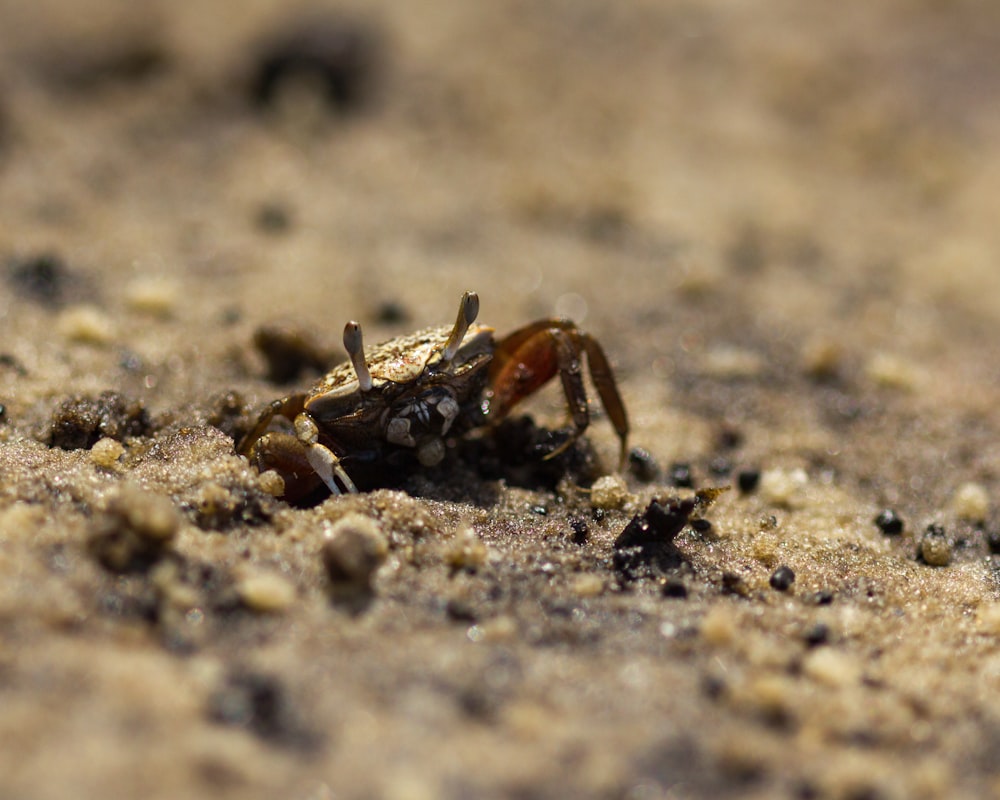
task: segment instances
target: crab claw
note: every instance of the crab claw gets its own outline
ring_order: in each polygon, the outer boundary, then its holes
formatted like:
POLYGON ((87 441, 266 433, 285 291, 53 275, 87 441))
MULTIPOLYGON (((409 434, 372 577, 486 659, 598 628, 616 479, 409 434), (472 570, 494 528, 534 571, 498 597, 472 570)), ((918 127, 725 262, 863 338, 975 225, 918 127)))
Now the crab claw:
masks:
POLYGON ((358 379, 359 387, 362 392, 370 391, 373 386, 372 378, 365 359, 362 333, 360 324, 355 321, 350 321, 345 326, 343 338, 344 344, 358 379))

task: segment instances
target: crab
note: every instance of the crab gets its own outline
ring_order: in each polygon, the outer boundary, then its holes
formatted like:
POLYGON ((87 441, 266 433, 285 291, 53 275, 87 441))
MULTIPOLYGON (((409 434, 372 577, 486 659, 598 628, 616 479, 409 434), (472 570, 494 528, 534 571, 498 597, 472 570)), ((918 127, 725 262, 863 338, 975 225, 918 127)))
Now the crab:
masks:
POLYGON ((310 389, 272 402, 237 448, 260 471, 275 469, 284 481, 286 499, 294 503, 325 487, 333 494, 352 493, 381 483, 380 477, 396 465, 414 460, 424 467, 436 466, 447 456, 449 438, 504 419, 513 406, 559 374, 571 418, 563 440, 543 457, 552 458, 565 451, 587 429, 590 417, 581 366, 584 353, 593 383, 621 444, 620 464, 624 461, 629 425, 610 365, 598 341, 566 319, 540 319, 496 340, 492 328, 475 324, 479 309, 479 295, 469 291, 462 295, 455 325, 424 330, 381 343, 365 352, 360 324, 351 320, 345 327, 343 341, 350 360, 334 367, 310 389))

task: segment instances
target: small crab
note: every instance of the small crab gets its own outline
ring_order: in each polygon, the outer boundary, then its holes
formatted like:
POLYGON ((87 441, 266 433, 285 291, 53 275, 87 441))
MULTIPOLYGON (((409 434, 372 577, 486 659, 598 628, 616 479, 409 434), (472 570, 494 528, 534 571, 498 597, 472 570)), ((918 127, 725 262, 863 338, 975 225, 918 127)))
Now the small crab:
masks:
POLYGON ((335 495, 381 484, 380 473, 414 458, 427 468, 441 462, 447 453, 446 438, 503 419, 514 405, 559 374, 571 417, 565 440, 544 458, 551 458, 566 450, 589 425, 588 404, 582 377, 581 356, 585 353, 592 379, 625 453, 629 425, 607 357, 596 340, 566 319, 541 319, 495 341, 492 328, 474 324, 480 307, 477 293, 467 291, 462 297, 454 326, 428 329, 379 344, 365 352, 360 324, 351 320, 344 329, 344 344, 350 360, 335 367, 310 389, 272 402, 238 448, 260 471, 274 469, 282 476, 288 501, 301 500, 323 485, 335 495))

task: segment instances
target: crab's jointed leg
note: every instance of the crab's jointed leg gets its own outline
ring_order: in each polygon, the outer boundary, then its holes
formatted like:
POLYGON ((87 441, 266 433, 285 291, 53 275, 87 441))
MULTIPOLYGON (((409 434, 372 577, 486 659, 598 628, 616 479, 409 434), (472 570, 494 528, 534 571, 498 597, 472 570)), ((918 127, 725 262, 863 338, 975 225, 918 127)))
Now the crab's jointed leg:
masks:
POLYGON ((620 457, 624 463, 629 427, 623 403, 618 392, 610 366, 602 349, 595 339, 580 330, 570 320, 541 320, 514 332, 499 342, 494 353, 487 394, 488 412, 495 420, 502 419, 517 402, 537 390, 558 373, 560 377, 572 421, 569 439, 545 458, 552 458, 567 449, 589 425, 589 414, 580 361, 582 353, 586 354, 593 382, 621 443, 620 457))
POLYGON ((306 448, 306 456, 310 465, 333 495, 338 495, 345 491, 349 493, 358 493, 357 488, 342 466, 336 455, 326 446, 318 442, 319 431, 313 419, 307 413, 301 413, 295 419, 294 423, 297 440, 306 448))

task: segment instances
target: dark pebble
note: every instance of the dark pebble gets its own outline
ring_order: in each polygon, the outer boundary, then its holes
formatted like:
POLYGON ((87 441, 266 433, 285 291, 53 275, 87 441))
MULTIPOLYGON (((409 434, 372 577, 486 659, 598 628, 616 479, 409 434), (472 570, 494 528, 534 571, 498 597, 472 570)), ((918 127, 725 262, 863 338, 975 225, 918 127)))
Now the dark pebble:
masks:
POLYGON ((757 489, 760 479, 760 471, 755 469, 748 469, 739 471, 737 478, 737 482, 739 489, 742 493, 752 493, 757 489))
POLYGON ((660 468, 656 460, 646 449, 639 447, 633 447, 628 454, 628 464, 630 473, 638 480, 647 483, 656 480, 660 472, 660 468))
POLYGON ((737 429, 729 427, 725 427, 718 432, 716 441, 718 449, 725 450, 733 450, 741 446, 744 438, 742 433, 737 429))
POLYGON ((808 601, 812 604, 820 606, 831 605, 834 599, 834 595, 832 591, 823 589, 809 596, 808 601))
POLYGON ((769 582, 771 587, 782 592, 787 591, 792 585, 795 579, 795 575, 792 569, 785 565, 777 567, 771 576, 769 582))
POLYGON ((479 617, 473 605, 467 600, 456 598, 451 598, 446 605, 446 613, 449 618, 455 621, 462 622, 475 622, 479 617))
POLYGON ((5 422, 7 418, 7 412, 5 404, 0 404, 0 422, 5 422))
POLYGON ((827 624, 821 622, 813 625, 806 631, 803 638, 809 647, 814 647, 828 643, 831 632, 827 624))
POLYGON ((668 478, 671 484, 677 487, 684 488, 692 488, 694 484, 694 479, 692 469, 690 464, 685 462, 676 462, 671 464, 668 470, 668 478))
POLYGON ((990 553, 995 555, 1000 554, 1000 529, 992 529, 986 532, 985 537, 986 543, 990 553))
POLYGON ((662 587, 662 595, 667 598, 684 599, 688 597, 688 590, 685 584, 680 579, 672 578, 666 580, 662 587))
POLYGON ((721 456, 715 456, 709 463, 708 467, 709 471, 714 477, 723 478, 729 475, 732 471, 732 463, 728 458, 721 456))
POLYGON ((887 535, 897 535, 901 534, 904 528, 904 523, 902 518, 892 509, 885 509, 875 518, 874 522, 883 533, 887 535))
POLYGON ((695 518, 690 521, 690 527, 698 533, 703 535, 712 531, 713 527, 711 521, 703 518, 695 518))
POLYGON ((577 518, 570 521, 570 526, 573 531, 571 541, 576 544, 585 544, 589 537, 589 529, 585 520, 577 518))

